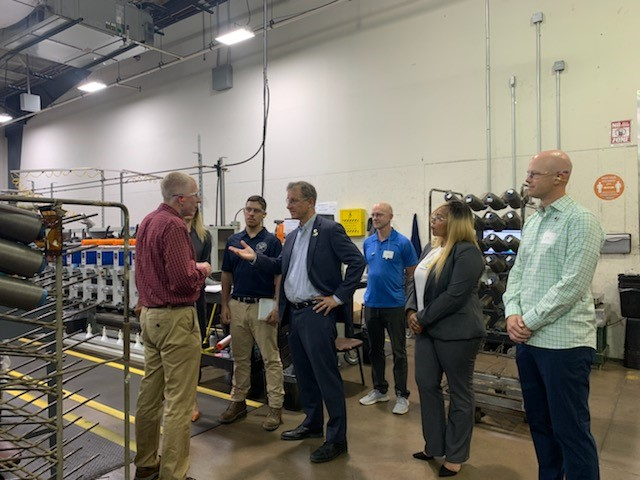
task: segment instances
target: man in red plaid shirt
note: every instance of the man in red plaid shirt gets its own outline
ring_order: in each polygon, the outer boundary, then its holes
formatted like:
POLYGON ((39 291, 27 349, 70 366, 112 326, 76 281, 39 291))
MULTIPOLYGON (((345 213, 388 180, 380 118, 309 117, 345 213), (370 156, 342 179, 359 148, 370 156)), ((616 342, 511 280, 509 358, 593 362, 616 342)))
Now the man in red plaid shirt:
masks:
POLYGON ((140 320, 144 345, 145 372, 138 395, 135 424, 137 447, 135 480, 185 480, 189 466, 190 420, 195 399, 200 359, 200 331, 194 302, 199 296, 206 277, 212 272, 208 262, 197 263, 184 218, 193 215, 200 201, 197 183, 185 173, 174 172, 167 175, 161 183, 163 202, 155 211, 146 216, 139 228, 136 243, 136 262, 135 279, 139 296, 140 320), (163 444, 160 462, 159 455, 160 425, 163 418, 163 444))

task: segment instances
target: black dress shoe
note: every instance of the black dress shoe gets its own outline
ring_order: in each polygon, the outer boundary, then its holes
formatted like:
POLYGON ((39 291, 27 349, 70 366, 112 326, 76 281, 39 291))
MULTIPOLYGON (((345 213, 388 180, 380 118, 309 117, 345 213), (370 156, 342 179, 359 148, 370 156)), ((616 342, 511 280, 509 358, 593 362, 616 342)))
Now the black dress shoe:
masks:
POLYGON ((426 454, 422 451, 412 454, 413 458, 424 461, 429 461, 434 459, 434 456, 431 456, 426 454))
POLYGON ((453 471, 442 465, 439 471, 439 477, 451 477, 457 475, 458 472, 454 471, 453 471))
POLYGON ((316 463, 322 463, 330 461, 336 458, 340 455, 348 452, 347 443, 332 443, 326 442, 311 454, 310 458, 311 462, 316 463))
POLYGON ((323 437, 323 430, 313 430, 303 425, 300 425, 293 430, 289 430, 282 432, 281 436, 281 440, 301 440, 307 438, 319 438, 323 437))

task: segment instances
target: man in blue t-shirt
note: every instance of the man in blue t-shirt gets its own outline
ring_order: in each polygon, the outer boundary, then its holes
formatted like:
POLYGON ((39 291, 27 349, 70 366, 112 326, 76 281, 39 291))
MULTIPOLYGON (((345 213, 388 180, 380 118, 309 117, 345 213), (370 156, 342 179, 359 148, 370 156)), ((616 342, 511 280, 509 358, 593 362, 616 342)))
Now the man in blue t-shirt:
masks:
POLYGON ((230 405, 219 417, 219 421, 224 424, 231 423, 247 414, 246 397, 250 388, 251 360, 254 343, 258 345, 264 362, 268 402, 270 410, 262 426, 266 430, 271 431, 277 429, 281 423, 281 411, 284 399, 283 369, 278 346, 278 324, 277 293, 279 289, 280 276, 258 270, 248 262, 243 261, 229 250, 229 246, 241 248, 241 241, 245 242, 258 252, 271 257, 278 257, 283 249, 280 241, 263 227, 263 221, 266 216, 266 202, 263 197, 256 195, 248 198, 244 210, 246 229, 230 237, 226 246, 222 267, 222 298, 221 319, 223 323, 230 325, 234 363, 233 379, 230 405), (263 319, 258 318, 261 299, 275 299, 273 310, 263 319))
POLYGON ((405 308, 406 295, 405 290, 406 281, 411 278, 418 262, 417 254, 410 241, 391 227, 393 215, 392 207, 387 203, 382 202, 373 206, 371 215, 375 233, 366 239, 363 246, 365 258, 368 266, 367 287, 364 298, 366 324, 369 340, 369 354, 371 362, 374 389, 360 400, 361 405, 372 405, 376 403, 389 401, 388 391, 388 383, 385 379, 385 328, 389 335, 393 353, 395 389, 397 400, 392 413, 402 415, 409 411, 409 392, 407 388, 407 370, 405 308))

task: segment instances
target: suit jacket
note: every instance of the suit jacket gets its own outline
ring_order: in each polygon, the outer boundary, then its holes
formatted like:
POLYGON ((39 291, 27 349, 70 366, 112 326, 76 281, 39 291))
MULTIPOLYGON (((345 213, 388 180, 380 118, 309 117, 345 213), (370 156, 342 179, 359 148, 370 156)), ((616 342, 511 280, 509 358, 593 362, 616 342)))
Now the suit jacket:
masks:
MULTIPOLYGON (((333 221, 317 216, 313 225, 309 246, 307 260, 307 269, 310 281, 324 296, 335 295, 345 303, 349 303, 354 291, 362 276, 365 266, 365 260, 359 250, 347 235, 342 225, 333 221), (342 263, 348 265, 343 279, 342 273, 342 263)), ((284 318, 288 305, 284 290, 285 281, 289 267, 293 246, 297 237, 298 229, 289 234, 290 241, 286 241, 279 257, 271 258, 261 254, 257 254, 255 263, 256 267, 274 274, 282 274, 282 279, 280 284, 279 307, 280 322, 284 318)))
MULTIPOLYGON (((425 287, 424 298, 425 309, 418 311, 415 286, 411 285, 405 310, 416 310, 419 323, 424 327, 422 333, 441 340, 462 340, 487 336, 484 324, 481 305, 478 296, 478 290, 479 280, 484 270, 484 261, 481 253, 476 246, 468 242, 461 242, 455 245, 446 261, 440 276, 436 281, 434 269, 430 271, 425 287)), ((428 246, 421 254, 420 261, 426 256, 430 248, 428 246)))

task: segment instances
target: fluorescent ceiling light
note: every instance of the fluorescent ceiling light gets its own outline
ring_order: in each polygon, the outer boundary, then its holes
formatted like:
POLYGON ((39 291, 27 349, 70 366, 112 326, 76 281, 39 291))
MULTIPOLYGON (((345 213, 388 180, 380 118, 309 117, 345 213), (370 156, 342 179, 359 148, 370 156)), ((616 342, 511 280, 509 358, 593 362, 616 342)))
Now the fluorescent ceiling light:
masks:
POLYGON ((103 89, 106 88, 106 85, 100 82, 93 81, 81 85, 77 87, 80 90, 88 93, 92 93, 103 89))
POLYGON ((255 35, 252 31, 244 27, 233 30, 223 35, 217 37, 215 40, 220 43, 227 45, 232 45, 237 43, 254 37, 255 35))
POLYGON ((14 118, 10 115, 6 113, 0 113, 0 123, 5 123, 10 121, 14 118))

